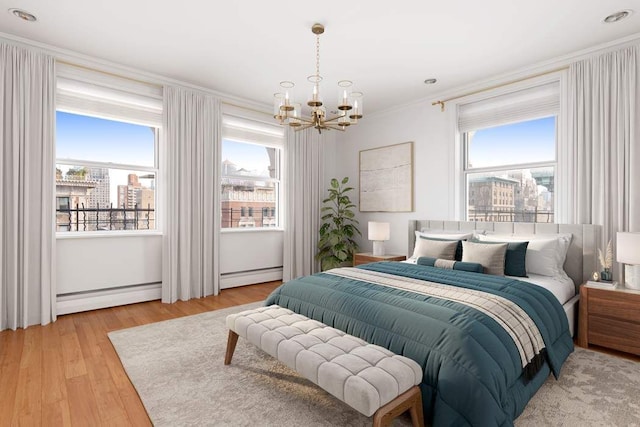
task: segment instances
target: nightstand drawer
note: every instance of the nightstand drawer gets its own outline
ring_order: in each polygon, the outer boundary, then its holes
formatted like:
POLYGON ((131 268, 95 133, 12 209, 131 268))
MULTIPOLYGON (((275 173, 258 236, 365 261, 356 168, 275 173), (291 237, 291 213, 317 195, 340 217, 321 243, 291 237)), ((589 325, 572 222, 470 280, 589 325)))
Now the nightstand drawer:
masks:
POLYGON ((590 315, 597 315, 609 318, 624 320, 635 322, 640 324, 640 295, 636 295, 608 292, 597 292, 597 290, 590 290, 588 303, 590 315))
POLYGON ((378 256, 371 253, 355 253, 353 260, 353 265, 356 266, 360 265, 374 262, 387 261, 401 261, 406 260, 406 256, 402 255, 384 255, 378 256))
POLYGON ((640 354, 640 324, 632 323, 614 319, 593 315, 589 315, 588 343, 594 344, 636 354, 640 354))

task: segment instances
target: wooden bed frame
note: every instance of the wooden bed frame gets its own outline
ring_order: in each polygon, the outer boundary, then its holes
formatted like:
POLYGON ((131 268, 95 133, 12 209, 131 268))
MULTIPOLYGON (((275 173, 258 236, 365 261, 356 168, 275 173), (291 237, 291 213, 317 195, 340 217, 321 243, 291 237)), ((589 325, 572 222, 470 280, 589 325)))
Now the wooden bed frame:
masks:
POLYGON ((415 231, 432 230, 446 230, 468 232, 476 230, 505 234, 519 235, 569 233, 573 236, 567 254, 564 269, 573 281, 576 288, 576 295, 563 305, 568 318, 572 336, 574 333, 577 313, 576 304, 579 299, 579 287, 592 277, 593 272, 598 271, 597 260, 597 250, 600 233, 600 226, 588 224, 564 224, 509 222, 481 222, 459 221, 429 220, 410 220, 408 228, 409 237, 408 242, 408 256, 412 255, 415 244, 415 231))

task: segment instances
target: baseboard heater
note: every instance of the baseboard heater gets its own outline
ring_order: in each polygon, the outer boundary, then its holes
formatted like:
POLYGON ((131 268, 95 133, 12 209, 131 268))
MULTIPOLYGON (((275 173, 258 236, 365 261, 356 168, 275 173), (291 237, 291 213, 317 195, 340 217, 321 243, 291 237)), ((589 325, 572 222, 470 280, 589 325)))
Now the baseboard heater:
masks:
POLYGON ((237 272, 225 273, 221 274, 220 283, 221 289, 225 289, 253 284, 282 280, 283 274, 283 268, 281 267, 274 267, 237 272))
POLYGON ((161 299, 161 283, 144 284, 128 286, 65 294, 61 294, 57 296, 57 302, 56 306, 58 315, 66 314, 98 309, 142 302, 161 299))

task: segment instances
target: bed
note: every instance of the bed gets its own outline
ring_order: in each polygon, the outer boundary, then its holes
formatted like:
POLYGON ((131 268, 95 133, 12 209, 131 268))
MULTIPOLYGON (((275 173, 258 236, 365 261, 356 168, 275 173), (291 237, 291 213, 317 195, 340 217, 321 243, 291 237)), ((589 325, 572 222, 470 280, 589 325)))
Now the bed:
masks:
MULTIPOLYGON (((511 425, 551 372, 558 377, 564 361, 573 350, 572 333, 569 319, 574 311, 575 301, 573 296, 562 304, 554 294, 538 284, 534 286, 518 279, 462 271, 446 270, 408 263, 380 262, 353 268, 338 269, 296 279, 284 284, 272 293, 266 303, 277 304, 410 358, 419 363, 425 372, 421 388, 426 421, 433 425, 511 425), (499 315, 485 310, 486 304, 500 304, 499 315)), ((565 264, 567 273, 577 287, 595 267, 594 251, 597 231, 593 226, 578 225, 479 223, 432 221, 410 221, 409 226, 409 243, 412 254, 416 230, 425 229, 498 231, 518 234, 553 233, 571 233, 572 237, 565 264)))

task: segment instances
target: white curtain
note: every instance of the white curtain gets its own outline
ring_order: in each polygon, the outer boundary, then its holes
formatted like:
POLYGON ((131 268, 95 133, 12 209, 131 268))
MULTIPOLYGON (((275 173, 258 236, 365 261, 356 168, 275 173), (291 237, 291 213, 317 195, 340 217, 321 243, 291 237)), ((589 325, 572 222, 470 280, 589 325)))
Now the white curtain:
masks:
POLYGON ((297 132, 288 129, 286 137, 284 155, 285 159, 284 164, 285 190, 284 195, 285 217, 283 276, 284 281, 319 271, 319 263, 315 260, 318 238, 318 231, 321 224, 321 212, 322 200, 325 194, 324 163, 324 137, 313 128, 297 132))
POLYGON ((0 133, 2 140, 0 151, 0 330, 22 328, 35 324, 47 324, 56 319, 55 310, 56 295, 55 288, 54 251, 55 239, 54 204, 55 151, 54 142, 55 96, 55 70, 54 59, 47 55, 0 42, 0 133))
POLYGON ((165 87, 163 116, 164 142, 161 157, 161 163, 165 176, 165 231, 163 239, 163 270, 162 301, 170 303, 219 293, 219 249, 220 209, 219 205, 221 108, 219 100, 208 95, 174 87, 165 87))
MULTIPOLYGON (((574 223, 591 223, 603 226, 602 240, 598 246, 603 250, 608 240, 615 240, 616 231, 640 231, 640 108, 640 71, 639 64, 640 46, 634 46, 625 49, 608 53, 570 65, 568 84, 569 104, 568 112, 569 128, 569 146, 566 154, 568 158, 561 161, 561 165, 568 165, 569 182, 573 183, 573 191, 568 192, 570 198, 569 215, 574 223)), ((614 269, 614 277, 620 278, 620 269, 614 269)))

